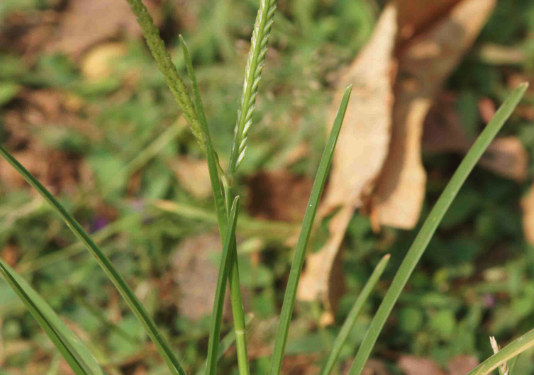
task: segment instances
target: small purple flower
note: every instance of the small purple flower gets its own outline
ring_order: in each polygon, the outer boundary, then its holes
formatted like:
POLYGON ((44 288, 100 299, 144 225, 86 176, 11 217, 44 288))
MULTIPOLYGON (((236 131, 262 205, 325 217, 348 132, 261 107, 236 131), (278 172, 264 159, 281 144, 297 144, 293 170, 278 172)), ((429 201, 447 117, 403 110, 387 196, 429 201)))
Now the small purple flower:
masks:
POLYGON ((108 220, 104 217, 102 216, 98 216, 94 218, 93 219, 91 223, 91 233, 98 231, 103 228, 109 224, 108 220))

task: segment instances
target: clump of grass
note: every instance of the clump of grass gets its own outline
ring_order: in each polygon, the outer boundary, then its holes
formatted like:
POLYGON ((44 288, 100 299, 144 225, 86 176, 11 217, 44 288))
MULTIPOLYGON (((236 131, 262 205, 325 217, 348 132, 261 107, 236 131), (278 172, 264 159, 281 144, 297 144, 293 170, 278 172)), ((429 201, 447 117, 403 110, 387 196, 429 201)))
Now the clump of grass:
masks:
MULTIPOLYGON (((235 234, 238 217, 238 198, 233 192, 236 171, 244 157, 247 144, 247 135, 252 126, 252 117, 276 6, 276 0, 261 0, 252 38, 251 48, 246 68, 242 97, 238 113, 228 171, 222 169, 212 144, 208 125, 188 48, 184 40, 180 38, 188 75, 192 86, 193 100, 175 67, 144 4, 139 0, 127 0, 141 27, 150 49, 169 87, 207 158, 216 213, 223 250, 212 314, 206 366, 206 375, 216 374, 219 348, 228 346, 226 339, 220 344, 222 310, 227 282, 230 286, 235 339, 240 375, 249 375, 249 370, 245 329, 246 325, 241 296, 235 234)), ((522 84, 512 92, 477 140, 460 165, 425 222, 401 265, 372 322, 356 356, 350 374, 360 375, 366 362, 391 311, 445 213, 471 171, 525 93, 527 85, 522 84)), ((299 280, 319 200, 324 186, 351 92, 349 86, 343 97, 320 163, 304 217, 288 281, 271 363, 271 375, 280 375, 299 280)), ((91 253, 128 304, 157 348, 171 373, 185 375, 185 371, 171 347, 137 297, 108 258, 67 210, 6 150, 0 146, 0 155, 12 165, 46 200, 91 253)), ((105 373, 95 359, 40 296, 0 258, 0 272, 26 305, 75 373, 79 375, 99 375, 105 373)), ((386 256, 379 264, 356 301, 332 348, 321 375, 329 375, 361 309, 386 266, 390 256, 386 256)), ((467 375, 485 375, 534 345, 534 329, 498 352, 467 375)))

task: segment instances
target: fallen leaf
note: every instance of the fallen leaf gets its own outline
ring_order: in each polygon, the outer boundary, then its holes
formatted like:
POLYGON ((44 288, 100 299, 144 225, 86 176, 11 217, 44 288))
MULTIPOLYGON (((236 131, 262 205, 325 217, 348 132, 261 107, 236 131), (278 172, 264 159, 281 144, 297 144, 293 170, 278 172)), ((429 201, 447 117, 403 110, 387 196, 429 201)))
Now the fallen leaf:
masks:
POLYGON ((528 165, 528 154, 520 140, 514 136, 507 137, 499 138, 492 142, 479 161, 480 165, 501 176, 509 178, 518 181, 522 181, 526 178, 528 165))
POLYGON ((424 120, 443 83, 461 59, 466 50, 470 47, 495 6, 496 0, 464 0, 453 7, 448 16, 409 42, 398 57, 398 77, 394 88, 395 100, 393 108, 393 128, 389 154, 380 175, 375 189, 376 205, 381 224, 410 230, 417 223, 425 194, 426 174, 423 168, 421 158, 421 140, 424 120))
MULTIPOLYGON (((203 234, 188 238, 181 242, 178 247, 171 256, 170 264, 174 281, 179 286, 179 294, 177 298, 177 303, 180 314, 194 321, 212 313, 213 305, 217 283, 218 271, 217 265, 211 260, 210 255, 221 251, 221 244, 220 239, 217 233, 203 234)), ((224 316, 228 318, 230 312, 226 302, 224 316)))
POLYGON ((435 362, 429 359, 422 358, 413 356, 404 355, 399 358, 397 363, 398 367, 407 375, 446 375, 435 362))
POLYGON ((401 46, 406 41, 412 38, 422 32, 428 27, 433 25, 441 18, 445 17, 450 10, 454 6, 462 0, 435 0, 431 1, 425 0, 397 0, 398 8, 398 15, 399 31, 397 44, 401 46))
POLYGON ((104 43, 106 44, 101 44, 91 49, 83 58, 81 65, 81 71, 83 76, 87 79, 93 81, 97 81, 109 77, 112 72, 112 62, 126 53, 126 45, 119 43, 104 43))
POLYGON ((286 355, 283 360, 282 365, 281 373, 285 374, 300 375, 310 375, 317 374, 320 369, 315 363, 317 362, 318 358, 318 354, 309 354, 305 355, 286 355))
POLYGON ((339 299, 343 294, 344 290, 344 283, 343 274, 341 266, 341 253, 340 248, 349 222, 354 212, 354 208, 349 206, 345 206, 332 218, 329 224, 329 230, 330 236, 327 242, 318 252, 308 255, 305 268, 300 279, 297 291, 297 299, 304 301, 322 300, 326 311, 322 319, 324 325, 333 324, 333 318, 332 314, 336 310, 339 299))
POLYGON ((173 160, 169 162, 174 173, 185 190, 198 199, 205 199, 211 196, 212 193, 208 167, 206 160, 196 160, 185 157, 182 157, 177 160, 173 160))
POLYGON ((291 222, 301 222, 304 215, 313 184, 312 180, 304 176, 297 176, 285 171, 261 171, 247 179, 248 198, 247 209, 251 216, 262 219, 291 222))
MULTIPOLYGON (((456 112, 454 104, 455 98, 449 94, 443 94, 430 110, 425 122, 422 144, 425 152, 435 153, 452 152, 462 154, 466 154, 476 139, 468 137, 461 122, 460 117, 456 112)), ((518 137, 510 136, 496 139, 492 142, 480 160, 479 165, 503 177, 519 181, 524 180, 527 174, 528 162, 528 154, 518 137)))
POLYGON ((471 371, 477 366, 479 365, 479 361, 476 357, 467 355, 460 355, 455 357, 449 362, 448 367, 448 371, 449 371, 448 375, 463 375, 467 374, 471 371))
POLYGON ((10 266, 14 268, 19 258, 19 251, 17 247, 11 244, 7 244, 0 252, 0 258, 1 258, 10 266))
MULTIPOLYGON (((54 38, 47 47, 47 51, 60 51, 76 58, 88 48, 102 41, 124 34, 130 37, 137 37, 141 35, 141 29, 127 2, 123 0, 70 0, 66 9, 62 15, 54 38)), ((159 10, 150 2, 144 1, 157 24, 162 19, 159 10)))
POLYGON ((523 218, 522 220, 524 233, 527 240, 531 245, 534 245, 534 186, 532 186, 528 192, 521 201, 521 205, 523 212, 523 218))
POLYGON ((377 360, 373 359, 369 359, 364 366, 364 368, 362 372, 362 375, 387 375, 389 374, 386 369, 386 368, 383 363, 377 360))
POLYGON ((345 88, 349 84, 353 84, 353 88, 334 155, 328 190, 322 210, 329 211, 340 205, 361 205, 362 196, 368 194, 387 157, 391 128, 391 110, 393 102, 391 73, 393 67, 392 56, 396 31, 396 8, 390 4, 382 13, 371 38, 342 79, 340 87, 333 102, 331 119, 333 120, 345 88))
POLYGON ((322 300, 326 311, 321 320, 324 324, 333 321, 333 316, 340 294, 343 290, 343 272, 337 272, 341 266, 341 255, 340 248, 348 224, 356 207, 361 205, 365 196, 369 194, 387 156, 390 136, 392 96, 391 78, 392 68, 392 55, 397 27, 396 22, 397 15, 395 6, 389 4, 382 13, 371 38, 342 80, 341 89, 337 94, 332 107, 336 111, 345 86, 352 83, 353 89, 334 156, 331 176, 325 200, 320 209, 318 223, 328 213, 337 207, 342 206, 332 219, 329 226, 330 238, 318 252, 308 255, 305 269, 300 279, 297 296, 301 301, 322 300))

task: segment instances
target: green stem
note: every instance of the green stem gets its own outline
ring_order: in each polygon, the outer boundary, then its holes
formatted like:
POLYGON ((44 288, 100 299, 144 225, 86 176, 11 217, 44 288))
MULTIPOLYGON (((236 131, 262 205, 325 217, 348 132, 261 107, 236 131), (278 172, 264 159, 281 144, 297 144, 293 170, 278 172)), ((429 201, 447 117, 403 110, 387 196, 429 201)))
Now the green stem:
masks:
POLYGON ((478 138, 461 163, 435 205, 418 234, 403 261, 371 324, 356 356, 349 375, 360 375, 382 329, 395 304, 439 224, 467 177, 505 122, 511 114, 523 96, 528 86, 527 84, 520 84, 503 104, 478 138))
POLYGON ((331 351, 320 375, 326 375, 330 374, 345 342, 354 326, 355 322, 370 294, 385 269, 390 257, 387 253, 378 264, 367 282, 356 300, 343 325, 338 335, 335 340, 331 351))
POLYGON ((218 356, 218 351, 220 336, 223 306, 224 306, 225 293, 229 271, 232 264, 234 255, 232 251, 232 243, 234 238, 237 218, 237 210, 239 198, 236 197, 232 206, 229 220, 230 224, 228 228, 223 248, 222 257, 220 264, 217 283, 216 294, 214 300, 213 314, 211 322, 208 347, 207 363, 206 374, 215 374, 218 356))
POLYGON ((482 363, 466 375, 487 375, 504 363, 520 354, 526 350, 534 346, 534 329, 533 329, 512 342, 482 363))
MULTIPOLYGON (((211 184, 214 197, 220 234, 223 245, 226 241, 227 231, 228 226, 229 200, 235 198, 227 190, 224 195, 219 178, 220 177, 226 182, 227 180, 219 165, 217 155, 212 146, 209 130, 201 99, 200 94, 189 51, 187 45, 181 36, 180 38, 189 77, 192 83, 194 95, 195 109, 200 120, 202 135, 206 149, 211 184)), ((246 354, 246 345, 244 332, 245 322, 245 318, 242 305, 242 299, 239 281, 237 252, 236 248, 235 231, 230 244, 230 255, 232 260, 231 264, 229 281, 231 294, 232 310, 236 335, 236 343, 238 355, 238 364, 240 369, 246 372, 241 372, 241 375, 248 375, 248 358, 246 354)), ((215 361, 213 365, 207 367, 207 375, 214 375, 216 362, 216 356, 210 360, 215 361)), ((212 321, 216 321, 221 318, 222 310, 213 313, 212 321)), ((211 351, 216 353, 217 347, 217 342, 213 341, 211 351)), ((226 289, 222 289, 223 297, 226 289)), ((227 187, 225 182, 224 186, 227 187)))

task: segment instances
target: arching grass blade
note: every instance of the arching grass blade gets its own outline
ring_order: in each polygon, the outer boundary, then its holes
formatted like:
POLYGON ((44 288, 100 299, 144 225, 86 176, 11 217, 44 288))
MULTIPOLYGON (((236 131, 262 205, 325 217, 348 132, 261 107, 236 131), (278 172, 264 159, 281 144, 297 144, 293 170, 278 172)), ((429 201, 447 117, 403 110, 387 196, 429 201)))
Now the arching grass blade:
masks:
POLYGON ((105 375, 97 361, 89 351, 74 334, 66 326, 63 322, 46 302, 33 289, 28 283, 13 270, 0 258, 0 272, 4 278, 17 294, 40 325, 64 358, 76 375, 105 375))
POLYGON ((386 254, 381 260, 375 268, 369 279, 360 293, 355 302, 334 342, 326 362, 321 371, 321 375, 326 375, 330 374, 339 355, 343 346, 353 327, 360 312, 383 272, 390 258, 390 254, 386 254))
POLYGON ((430 213, 404 259, 370 326, 357 354, 349 375, 360 375, 382 329, 391 311, 419 260, 424 252, 439 224, 469 174, 503 125, 520 101, 529 85, 524 83, 516 88, 502 105, 471 148, 461 163, 430 213))
MULTIPOLYGON (((192 83, 194 96, 195 109, 199 117, 206 150, 210 180, 215 201, 217 217, 221 239, 224 245, 226 241, 226 235, 228 223, 227 214, 230 210, 230 205, 232 197, 232 191, 228 187, 228 181, 218 162, 218 158, 212 146, 207 122, 202 103, 199 90, 190 55, 187 45, 181 36, 180 39, 189 76, 192 83), (225 187, 226 196, 224 197, 223 191, 220 184, 219 177, 221 178, 225 187)), ((236 344, 238 356, 238 363, 240 370, 240 375, 249 375, 249 370, 246 346, 245 327, 245 319, 242 304, 242 299, 239 280, 238 263, 237 256, 231 256, 232 264, 230 268, 229 278, 232 307, 236 337, 236 344)), ((236 249, 235 232, 231 243, 230 241, 230 253, 236 253, 236 249)), ((222 290, 222 297, 224 300, 225 289, 222 290)), ((209 366, 208 371, 213 370, 209 366)))
POLYGON ((236 197, 231 208, 230 220, 223 248, 222 257, 219 270, 213 309, 212 313, 208 349, 206 375, 215 375, 218 356, 218 350, 220 335, 223 307, 224 306, 225 292, 228 279, 229 270, 235 256, 235 251, 232 251, 231 247, 235 234, 237 218, 237 210, 239 197, 236 197))
POLYGON ((534 329, 515 340, 503 348, 499 350, 499 352, 493 355, 466 375, 487 375, 491 373, 502 364, 516 357, 520 354, 534 345, 534 329))
POLYGON ((95 258, 98 263, 123 297, 132 311, 136 316, 155 345, 173 374, 185 375, 185 372, 170 347, 157 328, 156 325, 142 304, 123 278, 115 268, 109 259, 95 243, 83 228, 39 181, 32 175, 6 150, 0 145, 0 155, 10 164, 14 167, 17 171, 52 207, 57 214, 61 217, 76 236, 87 248, 95 258))
POLYGON ((281 370, 282 362, 286 344, 288 332, 295 301, 298 283, 304 262, 305 254, 308 242, 321 195, 325 182, 346 110, 350 96, 352 86, 349 86, 346 90, 341 102, 326 146, 321 159, 312 189, 299 236, 285 294, 272 360, 270 375, 279 375, 281 370))

